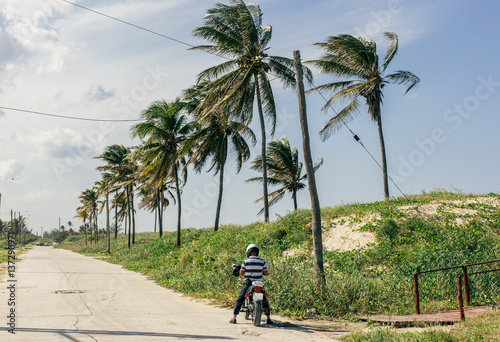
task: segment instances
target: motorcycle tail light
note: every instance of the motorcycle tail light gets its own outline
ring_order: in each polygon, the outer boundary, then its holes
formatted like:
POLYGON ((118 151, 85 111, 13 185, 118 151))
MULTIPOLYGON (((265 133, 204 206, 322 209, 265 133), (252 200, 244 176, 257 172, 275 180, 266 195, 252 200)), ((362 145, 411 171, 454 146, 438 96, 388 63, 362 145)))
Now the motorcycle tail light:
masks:
POLYGON ((257 293, 261 293, 262 292, 262 288, 260 287, 255 287, 255 292, 257 293))

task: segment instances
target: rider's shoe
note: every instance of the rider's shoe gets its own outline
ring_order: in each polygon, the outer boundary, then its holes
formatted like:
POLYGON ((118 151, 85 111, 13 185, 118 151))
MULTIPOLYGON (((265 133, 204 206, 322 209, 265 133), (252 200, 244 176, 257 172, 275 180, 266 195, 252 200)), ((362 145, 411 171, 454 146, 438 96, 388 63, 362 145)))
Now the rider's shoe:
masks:
POLYGON ((229 322, 229 323, 234 324, 236 324, 236 318, 232 318, 229 322))
POLYGON ((268 317, 266 323, 267 324, 274 324, 274 322, 269 318, 271 317, 268 317))

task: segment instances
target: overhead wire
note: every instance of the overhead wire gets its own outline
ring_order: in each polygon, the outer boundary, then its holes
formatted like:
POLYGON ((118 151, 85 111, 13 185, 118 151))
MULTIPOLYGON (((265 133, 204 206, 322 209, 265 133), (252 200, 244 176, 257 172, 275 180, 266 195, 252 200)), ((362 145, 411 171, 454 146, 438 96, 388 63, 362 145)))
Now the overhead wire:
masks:
POLYGON ((22 109, 2 106, 0 106, 0 109, 3 109, 15 111, 28 113, 33 114, 44 116, 54 117, 66 119, 81 120, 81 121, 104 122, 134 122, 143 121, 145 120, 139 119, 96 119, 92 118, 76 117, 63 115, 53 114, 36 111, 22 109))

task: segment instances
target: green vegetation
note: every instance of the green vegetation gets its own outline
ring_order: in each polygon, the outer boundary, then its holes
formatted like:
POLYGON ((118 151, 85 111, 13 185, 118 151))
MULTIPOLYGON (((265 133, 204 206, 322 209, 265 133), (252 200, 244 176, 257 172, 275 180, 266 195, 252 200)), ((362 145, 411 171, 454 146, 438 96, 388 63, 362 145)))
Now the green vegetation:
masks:
POLYGON ((478 341, 500 341, 500 311, 496 311, 475 317, 459 323, 448 329, 438 327, 419 332, 399 332, 393 328, 383 328, 377 327, 373 328, 368 332, 357 332, 343 338, 343 341, 350 342, 430 342, 438 341, 447 342, 478 341))
MULTIPOLYGON (((312 243, 310 223, 311 215, 310 210, 299 210, 270 223, 256 223, 245 226, 223 226, 217 233, 210 229, 183 229, 184 246, 176 248, 176 233, 167 233, 160 239, 153 233, 138 233, 136 244, 128 251, 124 234, 113 241, 108 261, 121 264, 131 270, 139 271, 165 286, 196 297, 209 298, 225 305, 232 305, 239 286, 239 280, 231 275, 231 263, 242 263, 245 247, 252 242, 261 246, 261 255, 270 265, 270 275, 266 281, 273 311, 301 318, 313 316, 307 309, 313 308, 323 317, 353 317, 360 314, 382 313, 387 314, 411 314, 414 309, 412 276, 415 271, 500 259, 500 211, 497 207, 477 201, 461 205, 475 196, 440 192, 411 196, 415 204, 421 205, 439 199, 438 215, 417 214, 410 208, 399 208, 408 203, 400 198, 376 203, 347 205, 323 209, 322 217, 326 229, 332 219, 347 215, 360 219, 367 214, 378 214, 381 218, 362 227, 372 231, 391 230, 391 238, 380 237, 377 243, 365 249, 349 251, 326 251, 324 255, 327 285, 324 292, 317 293, 311 253, 312 243), (463 224, 456 224, 457 209, 474 209, 476 213, 463 216, 463 224)), ((421 275, 420 280, 421 312, 457 308, 456 289, 457 270, 421 275)), ((471 299, 473 305, 497 302, 500 298, 500 274, 491 273, 470 277, 471 299)), ((93 255, 103 255, 107 248, 105 241, 85 248, 81 241, 63 242, 62 247, 93 255)), ((491 265, 470 267, 469 272, 491 269, 491 265)), ((490 195, 491 199, 498 199, 498 195, 490 195)))

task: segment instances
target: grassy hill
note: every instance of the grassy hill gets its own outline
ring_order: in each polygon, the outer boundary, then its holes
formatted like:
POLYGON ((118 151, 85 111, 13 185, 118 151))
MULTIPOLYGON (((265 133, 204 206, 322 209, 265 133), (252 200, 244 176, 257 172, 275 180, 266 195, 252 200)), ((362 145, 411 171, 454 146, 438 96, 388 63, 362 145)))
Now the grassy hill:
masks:
MULTIPOLYGON (((338 318, 347 318, 362 314, 408 314, 414 312, 413 273, 417 271, 500 259, 500 196, 493 194, 481 196, 449 193, 441 191, 410 196, 411 204, 404 198, 365 204, 352 204, 322 209, 323 232, 331 238, 345 238, 334 234, 341 224, 357 224, 358 229, 374 236, 376 242, 361 248, 346 250, 325 250, 324 255, 327 284, 324 292, 317 292, 312 262, 311 214, 309 210, 299 210, 270 223, 256 223, 244 226, 234 225, 223 226, 218 232, 208 229, 183 229, 182 234, 182 248, 175 248, 175 233, 166 233, 161 239, 153 233, 136 234, 136 243, 129 251, 124 234, 112 241, 111 256, 106 255, 106 242, 101 238, 100 244, 84 247, 82 237, 71 237, 60 246, 79 252, 105 258, 108 262, 118 263, 131 270, 139 271, 163 285, 194 297, 209 298, 222 305, 232 306, 239 288, 239 280, 231 275, 231 263, 240 264, 245 256, 245 247, 254 242, 261 247, 261 257, 270 263, 270 274, 266 280, 272 311, 300 318, 315 316, 338 318)), ((426 274, 420 278, 421 312, 457 307, 456 271, 426 274)), ((500 301, 500 275, 495 273, 471 277, 470 282, 472 305, 494 303, 500 301)), ((498 263, 471 268, 470 272, 499 267, 498 263)))

